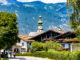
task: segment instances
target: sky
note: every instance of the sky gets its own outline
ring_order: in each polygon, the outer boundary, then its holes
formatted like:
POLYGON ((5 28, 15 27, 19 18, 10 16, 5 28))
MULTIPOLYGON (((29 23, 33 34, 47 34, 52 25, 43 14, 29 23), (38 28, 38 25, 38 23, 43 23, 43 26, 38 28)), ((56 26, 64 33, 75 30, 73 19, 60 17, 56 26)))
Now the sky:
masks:
MULTIPOLYGON (((41 1, 45 3, 55 3, 66 2, 66 0, 18 0, 16 1, 23 2, 28 2, 37 1, 41 1)), ((0 2, 6 5, 7 4, 8 4, 7 0, 0 0, 0 2)))
POLYGON ((3 3, 5 5, 9 3, 5 0, 0 0, 0 3, 3 3))

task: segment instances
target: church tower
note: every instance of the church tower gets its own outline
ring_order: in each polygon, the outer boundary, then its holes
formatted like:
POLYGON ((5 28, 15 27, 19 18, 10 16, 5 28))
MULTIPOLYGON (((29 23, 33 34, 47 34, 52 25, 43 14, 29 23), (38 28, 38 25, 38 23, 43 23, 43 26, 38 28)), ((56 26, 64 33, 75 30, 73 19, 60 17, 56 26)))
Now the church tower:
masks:
POLYGON ((43 25, 42 16, 39 16, 38 24, 38 28, 37 32, 43 32, 43 25))

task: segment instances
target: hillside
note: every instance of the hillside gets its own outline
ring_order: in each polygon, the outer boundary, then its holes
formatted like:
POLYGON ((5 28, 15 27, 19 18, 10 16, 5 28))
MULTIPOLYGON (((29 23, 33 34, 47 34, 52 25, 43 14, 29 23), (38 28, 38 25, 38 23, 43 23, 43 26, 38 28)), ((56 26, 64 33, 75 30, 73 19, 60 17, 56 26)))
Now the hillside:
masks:
POLYGON ((9 4, 6 5, 0 4, 0 11, 3 11, 16 13, 17 17, 18 17, 18 21, 16 22, 20 23, 18 25, 19 29, 19 33, 22 34, 27 34, 32 31, 36 31, 37 30, 37 26, 38 16, 42 15, 41 16, 44 18, 42 19, 44 22, 43 27, 44 25, 44 31, 49 29, 54 28, 55 30, 55 28, 60 26, 63 30, 70 30, 68 25, 67 24, 69 19, 67 15, 66 3, 60 3, 52 4, 48 4, 38 1, 32 2, 22 3, 15 0, 13 0, 9 1, 11 0, 7 0, 9 4))

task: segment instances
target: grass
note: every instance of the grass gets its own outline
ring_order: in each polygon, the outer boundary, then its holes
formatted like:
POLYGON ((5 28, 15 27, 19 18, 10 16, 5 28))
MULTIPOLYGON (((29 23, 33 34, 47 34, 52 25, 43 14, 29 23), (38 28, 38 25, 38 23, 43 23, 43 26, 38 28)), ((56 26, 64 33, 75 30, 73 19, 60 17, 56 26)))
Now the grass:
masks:
POLYGON ((8 60, 10 59, 2 58, 0 59, 3 60, 8 60))

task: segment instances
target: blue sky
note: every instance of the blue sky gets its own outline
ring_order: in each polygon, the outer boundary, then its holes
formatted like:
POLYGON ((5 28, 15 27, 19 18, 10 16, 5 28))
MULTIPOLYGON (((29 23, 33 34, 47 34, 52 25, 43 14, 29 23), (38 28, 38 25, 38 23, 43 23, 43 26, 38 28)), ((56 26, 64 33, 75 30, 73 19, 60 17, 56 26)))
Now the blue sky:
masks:
MULTIPOLYGON (((18 0, 16 1, 23 2, 28 2, 37 1, 41 1, 45 3, 57 3, 62 2, 66 2, 66 0, 18 0)), ((8 3, 7 0, 0 0, 1 3, 6 4, 8 3)))

